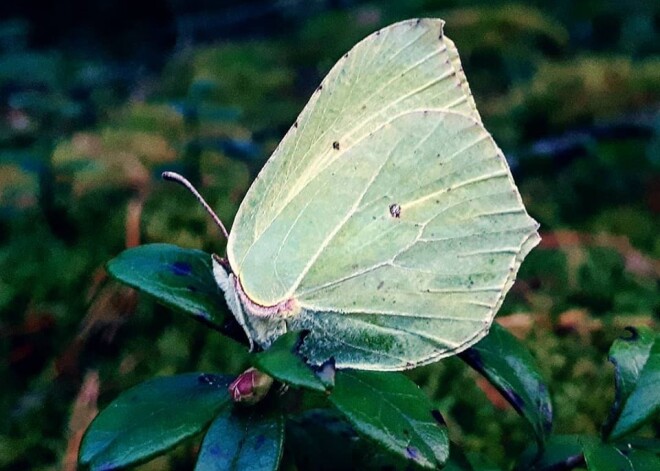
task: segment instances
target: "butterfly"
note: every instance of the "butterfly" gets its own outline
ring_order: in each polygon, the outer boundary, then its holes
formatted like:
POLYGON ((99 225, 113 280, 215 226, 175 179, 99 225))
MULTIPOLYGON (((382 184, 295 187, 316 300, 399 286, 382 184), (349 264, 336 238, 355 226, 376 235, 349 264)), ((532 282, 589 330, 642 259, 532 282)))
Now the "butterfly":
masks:
POLYGON ((228 235, 226 259, 213 257, 214 276, 234 316, 252 344, 264 348, 289 330, 309 331, 299 349, 311 364, 321 364, 332 357, 337 368, 376 370, 402 370, 429 363, 464 350, 485 336, 526 255, 540 241, 537 222, 528 215, 501 150, 483 125, 472 96, 454 43, 443 33, 444 21, 437 19, 414 19, 393 24, 368 36, 344 55, 331 69, 248 190, 228 235))

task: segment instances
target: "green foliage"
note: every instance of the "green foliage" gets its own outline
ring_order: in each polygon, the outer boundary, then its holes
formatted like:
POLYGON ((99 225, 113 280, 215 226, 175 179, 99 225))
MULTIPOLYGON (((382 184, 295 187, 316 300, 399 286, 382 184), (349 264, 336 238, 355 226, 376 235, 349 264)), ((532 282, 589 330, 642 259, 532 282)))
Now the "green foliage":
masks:
POLYGON ((552 406, 548 390, 531 354, 508 331, 495 323, 488 336, 476 345, 458 355, 469 365, 487 378, 507 400, 530 424, 538 441, 542 445, 550 432, 552 425, 552 406))
MULTIPOLYGON (((330 377, 330 381, 325 381, 313 371, 311 367, 296 353, 302 339, 300 333, 293 331, 286 334, 277 339, 267 351, 254 355, 254 366, 259 370, 288 385, 323 392, 334 385, 334 378, 330 377)), ((327 367, 332 368, 331 364, 327 367)))
POLYGON ((281 459, 284 434, 284 421, 280 414, 269 413, 253 410, 244 410, 227 408, 214 420, 206 434, 201 447, 195 470, 200 471, 242 470, 253 471, 262 471, 277 470, 281 459))
POLYGON ((660 410, 660 398, 657 387, 660 380, 660 335, 654 333, 646 328, 635 329, 629 328, 632 337, 615 340, 610 352, 610 360, 616 367, 616 400, 605 429, 605 436, 613 439, 620 438, 638 428, 660 410))
POLYGON ((167 306, 181 311, 213 326, 221 330, 225 321, 223 316, 216 307, 223 304, 224 300, 213 277, 210 256, 201 250, 183 249, 169 244, 150 244, 127 250, 110 262, 107 267, 109 273, 121 282, 138 289, 154 297, 167 306))
POLYGON ((153 379, 127 391, 109 405, 102 413, 97 416, 83 438, 79 459, 81 464, 89 465, 91 470, 104 470, 115 469, 144 461, 171 448, 180 442, 198 433, 207 426, 212 418, 230 400, 227 388, 229 382, 227 377, 202 373, 190 373, 183 375, 153 379))
MULTIPOLYGON (((460 356, 496 388, 534 428, 538 443, 520 457, 519 469, 553 469, 556 465, 571 469, 586 461, 588 469, 596 470, 607 464, 614 466, 632 452, 630 470, 660 462, 660 457, 644 448, 633 447, 632 440, 622 444, 610 440, 621 438, 652 418, 658 407, 658 398, 654 388, 660 367, 657 363, 656 335, 647 329, 631 330, 633 337, 615 342, 610 354, 617 367, 617 397, 603 434, 603 442, 592 436, 563 437, 550 435, 552 416, 548 390, 533 359, 517 340, 503 328, 496 326, 490 335, 460 356)), ((335 420, 326 412, 319 412, 329 430, 322 432, 332 437, 342 420, 347 422, 347 431, 363 438, 367 451, 356 452, 353 446, 342 450, 349 458, 334 458, 333 463, 369 455, 371 446, 378 445, 389 455, 389 463, 432 469, 445 463, 450 456, 449 443, 444 417, 418 386, 402 374, 343 370, 334 373, 334 384, 324 383, 299 355, 300 334, 292 332, 277 340, 267 351, 254 354, 253 364, 283 382, 301 388, 301 393, 327 395, 327 400, 344 418, 335 420)), ((227 401, 229 380, 222 381, 224 403, 213 393, 208 400, 219 401, 216 406, 205 407, 202 415, 196 405, 206 400, 207 390, 196 392, 200 383, 216 386, 221 382, 211 375, 186 375, 145 383, 122 395, 94 420, 82 443, 81 461, 105 469, 136 462, 167 449, 200 430, 227 401), (181 410, 162 408, 163 402, 180 400, 182 394, 190 396, 181 410), (138 422, 134 432, 118 434, 140 414, 144 414, 149 420, 138 422), (168 394, 163 400, 158 389, 168 394), (161 384, 172 380, 172 385, 161 384)), ((202 446, 198 465, 199 469, 276 469, 281 455, 284 420, 292 420, 290 440, 283 445, 295 456, 300 440, 301 415, 312 413, 312 409, 305 411, 304 401, 292 409, 283 396, 270 398, 254 407, 237 405, 223 409, 207 433, 202 446), (263 453, 250 452, 264 446, 263 453)), ((190 297, 190 291, 177 289, 183 280, 194 280, 211 276, 209 264, 190 262, 202 258, 199 251, 179 250, 163 243, 126 251, 110 264, 112 275, 120 279, 139 280, 148 293, 162 303, 178 307, 185 306, 190 297), (163 270, 173 271, 176 276, 163 276, 163 270)), ((448 465, 457 469, 488 469, 482 458, 469 459, 458 454, 448 465)), ((196 309, 182 309, 186 313, 196 316, 196 309)))
POLYGON ((399 457, 410 465, 414 465, 432 469, 443 464, 447 460, 449 453, 449 443, 446 429, 441 415, 418 387, 403 375, 394 373, 368 372, 342 370, 337 372, 336 384, 329 398, 334 407, 341 412, 359 433, 369 438, 399 457))

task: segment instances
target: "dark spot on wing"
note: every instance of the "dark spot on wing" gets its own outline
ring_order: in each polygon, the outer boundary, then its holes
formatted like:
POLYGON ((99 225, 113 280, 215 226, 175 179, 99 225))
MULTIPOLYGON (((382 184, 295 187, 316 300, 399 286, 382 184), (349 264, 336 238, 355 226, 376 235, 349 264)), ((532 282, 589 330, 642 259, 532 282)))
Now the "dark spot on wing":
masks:
POLYGON ((170 267, 173 273, 178 276, 186 276, 191 274, 192 268, 190 264, 186 262, 177 261, 171 264, 170 267))
POLYGON ((377 290, 380 290, 384 285, 384 281, 380 281, 378 285, 377 286, 377 290))
POLYGON ((446 425, 446 422, 444 418, 441 413, 437 409, 433 409, 432 411, 431 409, 431 414, 434 420, 440 425, 446 425))
POLYGON ((333 149, 338 150, 340 149, 340 145, 338 141, 334 141, 332 145, 333 149))
POLYGON ((362 105, 361 110, 366 110, 367 106, 366 108, 366 105, 362 105))
POLYGON ((390 215, 395 218, 400 218, 401 212, 401 208, 399 204, 395 203, 391 205, 390 204, 389 209, 390 215))
POLYGON ((298 128, 298 123, 296 120, 293 125, 294 128, 298 128))
POLYGON ((323 85, 322 84, 318 86, 316 90, 318 92, 319 92, 323 89, 323 85))
POLYGON ((347 59, 349 55, 348 51, 347 53, 345 53, 343 57, 346 59, 346 57, 347 59))

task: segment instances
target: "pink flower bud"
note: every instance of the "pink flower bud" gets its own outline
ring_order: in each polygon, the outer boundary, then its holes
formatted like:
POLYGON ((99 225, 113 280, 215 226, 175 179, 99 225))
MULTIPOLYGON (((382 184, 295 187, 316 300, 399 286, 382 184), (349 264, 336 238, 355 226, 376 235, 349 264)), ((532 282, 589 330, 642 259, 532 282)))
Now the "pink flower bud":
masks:
POLYGON ((228 387, 229 392, 233 401, 239 403, 244 403, 250 405, 258 403, 265 397, 273 383, 273 378, 266 374, 254 368, 249 368, 235 379, 228 387))

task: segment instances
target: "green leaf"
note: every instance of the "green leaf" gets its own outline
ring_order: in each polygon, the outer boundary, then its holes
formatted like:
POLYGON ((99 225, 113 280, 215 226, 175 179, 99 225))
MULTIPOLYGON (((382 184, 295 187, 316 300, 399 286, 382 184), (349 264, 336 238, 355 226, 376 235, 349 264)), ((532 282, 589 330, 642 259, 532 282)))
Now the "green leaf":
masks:
POLYGON ((265 351, 254 355, 254 367, 278 380, 291 386, 309 389, 324 392, 329 387, 319 377, 297 352, 303 337, 300 332, 291 331, 280 337, 265 351))
POLYGON ((391 452, 410 463, 426 468, 433 468, 443 464, 449 456, 449 443, 444 420, 420 388, 402 374, 348 370, 341 370, 336 372, 335 385, 329 400, 348 420, 358 432, 378 443, 391 452))
POLYGON ((543 448, 539 454, 539 443, 530 445, 521 455, 515 469, 519 471, 557 469, 572 469, 578 464, 582 462, 582 445, 585 440, 593 440, 593 437, 581 435, 550 435, 546 441, 543 448))
POLYGON ((227 388, 231 380, 229 377, 202 373, 190 373, 180 375, 153 379, 124 392, 96 417, 84 435, 79 455, 79 460, 81 464, 90 466, 91 470, 110 470, 142 462, 166 451, 184 440, 202 431, 222 407, 229 403, 229 394, 227 388))
POLYGON ((585 443, 583 448, 585 461, 587 465, 587 469, 595 471, 624 471, 633 469, 625 456, 614 446, 602 443, 594 442, 590 443, 585 443))
POLYGON ((626 447, 631 447, 638 450, 643 450, 654 453, 660 455, 660 438, 630 437, 626 437, 626 439, 620 440, 614 444, 619 448, 626 447))
POLYGON ((611 444, 601 443, 594 441, 584 442, 584 457, 589 471, 654 471, 660 469, 660 458, 649 452, 631 449, 627 450, 621 450, 611 444))
POLYGON ((645 450, 631 449, 626 455, 632 464, 634 469, 637 471, 657 471, 660 467, 660 456, 645 450))
POLYGON ((286 438, 287 448, 295 462, 297 469, 302 470, 331 471, 349 469, 397 469, 400 460, 373 442, 359 435, 343 416, 333 409, 312 409, 295 416, 289 416, 287 422, 287 434, 286 438))
POLYGON ((507 400, 531 425, 539 443, 543 443, 552 429, 552 405, 548 389, 530 352, 511 334, 498 324, 494 322, 488 335, 474 346, 459 354, 460 358, 486 378, 490 383, 494 385, 507 400))
POLYGON ((657 391, 660 387, 660 334, 656 334, 650 329, 645 327, 635 328, 629 327, 630 337, 617 339, 610 348, 609 359, 615 366, 616 396, 614 404, 604 428, 603 437, 610 439, 619 438, 631 432, 640 426, 660 410, 660 395, 657 391))
POLYGON ((333 409, 312 409, 287 418, 287 452, 290 451, 298 469, 313 469, 320 470, 349 469, 358 465, 359 453, 358 442, 364 442, 347 421, 333 409))
POLYGON ((125 250, 106 265, 109 273, 118 280, 151 296, 164 305, 190 315, 221 330, 225 319, 220 307, 225 305, 225 300, 213 277, 211 261, 211 255, 202 251, 191 249, 185 249, 169 244, 149 244, 125 250))
POLYGON ((278 413, 267 413, 255 408, 244 408, 237 407, 226 409, 214 420, 203 441, 195 470, 200 471, 227 471, 231 470, 252 471, 264 471, 277 470, 282 453, 284 434, 284 421, 282 415, 278 413))

